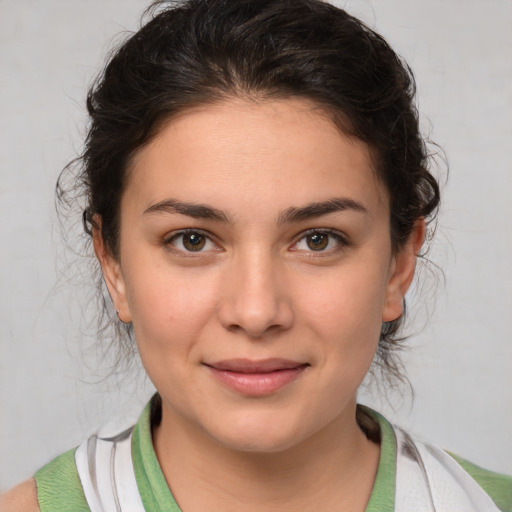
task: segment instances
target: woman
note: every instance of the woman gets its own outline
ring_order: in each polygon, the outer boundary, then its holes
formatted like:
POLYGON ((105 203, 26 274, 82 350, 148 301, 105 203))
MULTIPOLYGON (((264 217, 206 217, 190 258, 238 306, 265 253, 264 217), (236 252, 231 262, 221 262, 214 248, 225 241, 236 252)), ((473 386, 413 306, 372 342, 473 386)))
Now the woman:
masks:
POLYGON ((356 391, 375 358, 391 372, 396 370, 393 354, 405 308, 404 297, 414 275, 416 261, 439 202, 439 187, 428 169, 428 156, 418 128, 412 76, 384 40, 345 12, 318 1, 197 1, 166 8, 119 49, 87 98, 91 124, 83 157, 81 177, 88 203, 83 216, 119 320, 133 332, 143 364, 158 392, 134 428, 108 439, 93 437, 49 464, 9 496, 8 510, 28 510, 442 510, 510 510, 512 485, 511 479, 483 470, 395 429, 379 414, 356 404, 356 391))

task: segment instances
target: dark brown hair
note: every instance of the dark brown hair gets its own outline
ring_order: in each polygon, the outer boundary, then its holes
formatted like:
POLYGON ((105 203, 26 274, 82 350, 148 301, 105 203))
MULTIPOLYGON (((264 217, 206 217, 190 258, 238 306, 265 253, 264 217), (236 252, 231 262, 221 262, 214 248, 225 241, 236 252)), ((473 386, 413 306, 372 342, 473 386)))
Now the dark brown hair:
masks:
MULTIPOLYGON (((414 78, 407 64, 401 60, 382 37, 345 11, 319 0, 191 0, 182 2, 156 2, 148 13, 150 20, 114 52, 105 68, 89 91, 87 102, 90 125, 83 154, 78 160, 78 187, 85 196, 84 226, 89 235, 97 217, 101 218, 101 234, 112 255, 118 256, 119 220, 120 201, 127 179, 128 164, 135 153, 156 135, 163 123, 188 109, 232 97, 242 97, 251 99, 301 97, 312 101, 328 113, 342 132, 366 142, 372 151, 376 173, 389 192, 391 240, 395 252, 405 243, 418 219, 432 220, 436 213, 439 201, 439 186, 429 170, 429 156, 418 126, 414 78)), ((398 319, 383 325, 378 352, 378 362, 392 373, 399 375, 399 370, 391 350, 398 345, 397 332, 404 315, 398 319)), ((66 197, 62 177, 58 186, 59 197, 66 197)))

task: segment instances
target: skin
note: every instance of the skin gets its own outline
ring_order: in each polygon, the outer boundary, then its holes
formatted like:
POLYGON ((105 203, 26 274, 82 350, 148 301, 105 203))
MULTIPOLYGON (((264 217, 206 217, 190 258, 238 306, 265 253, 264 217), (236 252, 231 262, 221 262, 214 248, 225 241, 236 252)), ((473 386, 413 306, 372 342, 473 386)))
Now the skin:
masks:
POLYGON ((7 493, 1 496, 0 497, 0 512, 39 512, 39 507, 37 501, 37 493, 35 481, 34 479, 30 479, 13 488, 7 493))
POLYGON ((186 113, 165 126, 157 137, 135 156, 121 206, 120 259, 112 258, 97 235, 96 248, 114 304, 122 320, 132 322, 143 363, 163 400, 163 420, 154 433, 155 452, 178 501, 185 510, 287 510, 308 503, 363 511, 374 481, 380 448, 368 441, 355 422, 356 392, 374 357, 382 321, 391 321, 401 315, 403 298, 413 276, 416 257, 423 238, 423 224, 418 222, 410 241, 398 254, 392 254, 389 232, 389 203, 386 190, 376 177, 367 146, 343 135, 312 103, 298 99, 252 102, 234 99, 186 113), (307 364, 297 379, 267 396, 248 396, 233 390, 214 378, 208 365, 234 357, 256 361, 280 357, 307 364), (306 207, 336 198, 356 206, 320 215, 307 215, 306 207), (327 238, 328 246, 319 252, 310 249, 312 229, 327 238), (200 251, 190 251, 182 232, 188 228, 204 245, 200 251), (206 205, 209 210, 191 209, 190 205, 206 205), (201 480, 203 493, 193 492, 201 480), (304 217, 291 215, 302 207, 304 217))
POLYGON ((166 479, 183 511, 364 510, 373 487, 380 447, 368 440, 355 421, 356 392, 374 357, 382 321, 394 320, 401 314, 403 298, 413 278, 416 257, 424 237, 424 221, 418 221, 408 243, 395 255, 391 250, 388 194, 377 178, 367 145, 341 134, 332 123, 313 103, 300 99, 249 101, 233 99, 188 112, 169 122, 152 142, 135 154, 122 200, 119 258, 110 254, 97 230, 93 240, 114 305, 123 321, 132 322, 141 358, 147 372, 162 397, 162 423, 153 431, 154 448, 166 479), (235 358, 256 362, 276 357, 305 365, 295 378, 272 393, 244 393, 225 385, 211 369, 217 362, 235 358))

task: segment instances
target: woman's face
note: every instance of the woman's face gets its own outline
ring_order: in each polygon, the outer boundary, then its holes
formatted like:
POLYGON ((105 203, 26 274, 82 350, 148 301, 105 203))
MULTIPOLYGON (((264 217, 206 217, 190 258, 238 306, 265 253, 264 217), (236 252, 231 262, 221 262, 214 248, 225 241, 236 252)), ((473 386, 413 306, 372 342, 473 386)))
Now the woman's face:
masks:
POLYGON ((397 255, 391 253, 388 194, 375 175, 367 145, 340 134, 331 121, 304 99, 252 102, 233 100, 191 111, 166 125, 155 140, 138 152, 129 171, 129 180, 121 203, 120 260, 107 256, 98 236, 95 241, 114 303, 122 320, 132 322, 143 365, 163 399, 163 415, 230 448, 258 451, 280 451, 338 423, 354 425, 355 394, 375 355, 382 321, 394 320, 401 312, 403 296, 413 276, 416 246, 408 245, 397 255))

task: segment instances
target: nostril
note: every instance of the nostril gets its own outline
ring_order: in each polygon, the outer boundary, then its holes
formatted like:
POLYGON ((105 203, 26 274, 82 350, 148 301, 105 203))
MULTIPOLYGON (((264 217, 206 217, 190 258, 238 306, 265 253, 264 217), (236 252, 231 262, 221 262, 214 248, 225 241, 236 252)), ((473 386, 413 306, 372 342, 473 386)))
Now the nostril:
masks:
POLYGON ((234 324, 228 327, 227 329, 232 332, 239 333, 243 333, 250 338, 255 340, 262 339, 267 336, 282 330, 281 326, 277 324, 270 325, 262 329, 251 329, 246 326, 242 326, 234 324))
POLYGON ((255 340, 262 338, 280 331, 289 329, 293 323, 293 314, 289 305, 284 301, 275 300, 257 308, 251 307, 246 303, 245 304, 241 301, 225 302, 219 309, 219 318, 221 323, 226 330, 236 333, 243 333, 247 336, 255 340))

